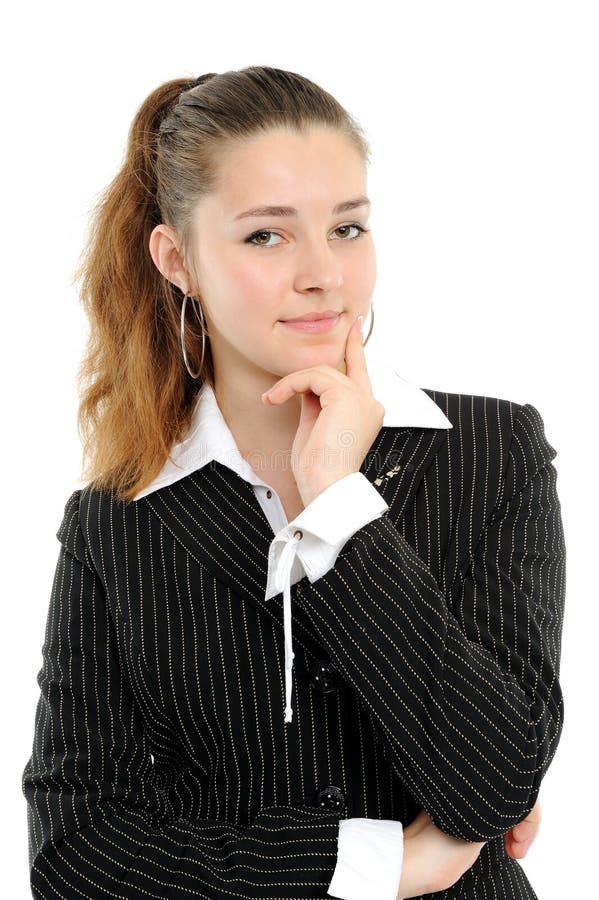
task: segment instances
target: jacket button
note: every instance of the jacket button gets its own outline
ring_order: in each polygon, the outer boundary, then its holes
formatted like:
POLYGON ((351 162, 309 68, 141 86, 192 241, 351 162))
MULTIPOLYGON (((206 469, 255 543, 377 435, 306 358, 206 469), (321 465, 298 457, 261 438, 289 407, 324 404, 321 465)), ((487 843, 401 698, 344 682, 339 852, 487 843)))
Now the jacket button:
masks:
POLYGON ((317 791, 316 803, 320 808, 341 812, 345 809, 346 801, 345 794, 339 787, 330 785, 317 791))
POLYGON ((330 693, 338 689, 338 682, 336 674, 336 668, 330 660, 315 660, 311 667, 310 676, 310 686, 322 693, 330 693))

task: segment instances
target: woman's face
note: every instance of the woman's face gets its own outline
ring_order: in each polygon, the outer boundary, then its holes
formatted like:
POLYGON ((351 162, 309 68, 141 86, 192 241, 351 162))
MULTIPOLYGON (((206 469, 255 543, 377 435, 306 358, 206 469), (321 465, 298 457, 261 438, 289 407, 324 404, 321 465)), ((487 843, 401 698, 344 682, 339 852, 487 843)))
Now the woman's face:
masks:
POLYGON ((368 227, 369 205, 361 202, 356 208, 334 211, 341 204, 366 198, 366 167, 349 140, 325 128, 311 130, 304 135, 281 128, 248 140, 228 152, 220 162, 219 189, 200 201, 194 220, 193 252, 195 281, 190 292, 199 296, 211 341, 216 383, 224 372, 228 383, 235 377, 271 384, 273 373, 278 378, 290 372, 324 363, 343 370, 344 350, 349 329, 359 314, 367 315, 376 278, 376 257, 371 233, 359 230, 368 227), (319 333, 302 332, 283 324, 282 320, 328 310, 342 313, 333 329, 319 333), (265 206, 289 207, 286 214, 254 210, 265 206))

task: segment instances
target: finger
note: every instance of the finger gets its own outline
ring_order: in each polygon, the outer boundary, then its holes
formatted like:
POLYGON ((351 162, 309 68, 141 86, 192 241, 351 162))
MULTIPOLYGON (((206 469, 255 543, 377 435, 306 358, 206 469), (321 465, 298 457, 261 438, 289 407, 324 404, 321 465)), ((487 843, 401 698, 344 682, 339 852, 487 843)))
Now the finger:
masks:
POLYGON ((273 404, 285 403, 292 395, 310 391, 320 397, 324 399, 323 406, 327 406, 326 390, 339 386, 336 373, 332 370, 329 372, 315 367, 291 373, 277 383, 267 392, 262 395, 264 401, 273 404))
POLYGON ((536 838, 539 828, 539 823, 532 821, 522 820, 506 833, 505 843, 506 847, 506 853, 516 859, 522 859, 526 854, 536 838))
POLYGON ((508 842, 506 845, 506 852, 512 859, 523 859, 526 855, 530 847, 530 842, 508 842))
POLYGON ((510 837, 513 842, 517 844, 532 843, 536 837, 537 830, 524 832, 520 830, 518 833, 514 833, 514 829, 513 828, 510 837))
POLYGON ((538 800, 527 816, 513 827, 513 829, 520 838, 531 833, 536 833, 540 827, 541 819, 541 809, 538 800))
POLYGON ((367 369, 366 361, 362 339, 362 334, 361 327, 363 320, 363 316, 362 319, 357 319, 349 330, 347 337, 345 351, 345 361, 346 375, 361 386, 366 386, 371 387, 367 369))
POLYGON ((524 820, 512 828, 512 836, 515 841, 520 842, 528 840, 534 840, 539 829, 539 825, 537 823, 524 820))
POLYGON ((515 858, 520 858, 520 854, 527 852, 528 846, 528 842, 521 842, 514 840, 511 830, 505 837, 505 845, 507 854, 515 858))

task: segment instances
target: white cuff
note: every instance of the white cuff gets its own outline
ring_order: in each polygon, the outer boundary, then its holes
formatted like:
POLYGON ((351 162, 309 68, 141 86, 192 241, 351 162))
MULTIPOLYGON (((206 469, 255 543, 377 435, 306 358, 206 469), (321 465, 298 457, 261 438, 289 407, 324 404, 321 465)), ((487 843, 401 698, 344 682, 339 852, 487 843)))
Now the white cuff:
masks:
POLYGON ((302 512, 275 535, 269 548, 268 573, 265 600, 283 590, 279 566, 284 546, 299 528, 304 536, 296 547, 296 553, 311 584, 332 568, 341 550, 349 538, 364 525, 383 514, 389 507, 377 490, 362 473, 356 472, 342 478, 332 484, 317 496, 302 512))
POLYGON ((375 897, 379 900, 396 900, 400 884, 403 859, 403 825, 400 821, 365 818, 351 818, 339 820, 338 855, 337 862, 327 895, 344 900, 371 900, 375 897))
POLYGON ((334 545, 345 542, 358 528, 385 512, 389 507, 379 492, 361 472, 354 472, 334 482, 317 496, 293 521, 294 528, 304 529, 329 544, 334 545))

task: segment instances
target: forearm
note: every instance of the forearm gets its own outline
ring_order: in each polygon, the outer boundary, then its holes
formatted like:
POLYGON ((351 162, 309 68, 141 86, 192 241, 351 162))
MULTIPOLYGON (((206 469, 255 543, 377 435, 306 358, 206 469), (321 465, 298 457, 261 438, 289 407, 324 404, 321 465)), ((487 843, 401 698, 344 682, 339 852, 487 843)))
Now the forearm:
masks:
POLYGON ((555 753, 563 724, 563 701, 559 681, 559 652, 564 600, 565 546, 551 450, 536 419, 535 432, 526 438, 520 425, 515 433, 510 457, 517 460, 506 475, 502 503, 486 518, 486 526, 458 570, 454 565, 443 586, 388 513, 360 528, 345 545, 332 570, 308 585, 298 585, 298 598, 338 670, 363 705, 380 739, 384 754, 414 798, 446 833, 471 841, 490 840, 522 820, 533 806, 543 777, 555 753))
MULTIPOLYGON (((491 839, 521 820, 537 798, 533 795, 557 745, 562 722, 561 694, 556 680, 545 695, 545 679, 530 689, 516 674, 508 674, 489 649, 474 642, 459 627, 432 575, 385 515, 363 527, 342 552, 333 571, 298 592, 306 612, 343 677, 357 693, 381 739, 385 755, 415 799, 446 832, 470 841, 491 839)), ((526 681, 534 679, 535 670, 523 660, 513 660, 526 670, 526 681)), ((543 654, 540 635, 534 653, 543 654)), ((526 626, 533 636, 535 623, 530 619, 526 626)))

